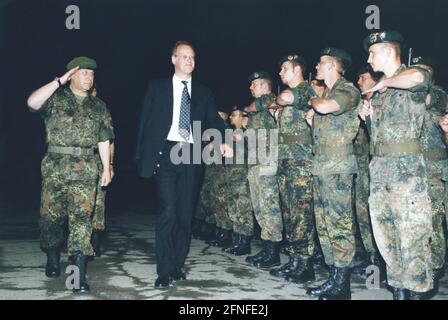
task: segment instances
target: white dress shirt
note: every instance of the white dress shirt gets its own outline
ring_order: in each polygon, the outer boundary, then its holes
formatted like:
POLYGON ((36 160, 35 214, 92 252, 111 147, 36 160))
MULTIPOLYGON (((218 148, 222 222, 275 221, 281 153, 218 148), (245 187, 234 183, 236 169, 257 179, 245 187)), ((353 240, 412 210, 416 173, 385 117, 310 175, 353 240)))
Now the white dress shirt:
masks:
MULTIPOLYGON (((172 84, 173 82, 173 111, 172 124, 168 135, 167 140, 173 141, 193 143, 193 138, 191 124, 190 125, 190 135, 187 141, 179 134, 179 122, 180 112, 182 93, 184 88, 184 84, 182 83, 183 79, 181 79, 175 75, 173 75, 172 84)), ((187 89, 191 98, 191 78, 186 80, 187 82, 187 89)), ((191 109, 190 111, 190 118, 191 116, 191 109)))

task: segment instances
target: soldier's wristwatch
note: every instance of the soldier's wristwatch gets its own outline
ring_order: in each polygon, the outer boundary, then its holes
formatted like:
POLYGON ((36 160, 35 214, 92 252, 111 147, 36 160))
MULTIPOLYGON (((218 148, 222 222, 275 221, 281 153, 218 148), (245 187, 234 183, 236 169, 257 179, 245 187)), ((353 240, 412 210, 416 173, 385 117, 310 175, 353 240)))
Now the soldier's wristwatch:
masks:
POLYGON ((58 82, 60 88, 62 86, 62 82, 61 84, 60 79, 59 77, 56 77, 54 80, 58 82))

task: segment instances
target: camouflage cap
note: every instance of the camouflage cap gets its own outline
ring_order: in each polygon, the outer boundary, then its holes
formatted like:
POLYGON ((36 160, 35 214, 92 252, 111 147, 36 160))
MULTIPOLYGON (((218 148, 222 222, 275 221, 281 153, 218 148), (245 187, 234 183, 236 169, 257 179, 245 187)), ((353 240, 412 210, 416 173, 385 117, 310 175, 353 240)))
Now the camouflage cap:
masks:
POLYGON ((267 79, 272 81, 272 78, 270 73, 263 71, 258 71, 260 72, 255 72, 248 77, 248 81, 250 85, 251 84, 253 80, 260 79, 267 79))
POLYGON ((368 51, 371 45, 378 43, 399 43, 402 48, 404 44, 404 39, 403 37, 399 32, 391 30, 387 30, 389 31, 384 31, 372 33, 364 39, 363 43, 365 51, 369 52, 368 51))
POLYGON ((89 69, 94 70, 97 68, 97 64, 95 60, 84 56, 79 56, 81 57, 76 57, 71 60, 66 66, 67 70, 69 70, 78 66, 79 66, 80 69, 89 69))
POLYGON ((330 47, 328 48, 323 49, 320 53, 320 57, 326 55, 330 56, 335 57, 341 60, 345 67, 345 69, 347 69, 351 66, 352 62, 352 59, 349 53, 342 49, 330 47))
POLYGON ((279 67, 281 67, 284 62, 287 61, 293 61, 300 65, 302 69, 302 72, 305 73, 306 71, 307 65, 306 60, 302 56, 295 54, 291 55, 287 55, 283 57, 279 60, 279 67))
POLYGON ((431 58, 429 57, 425 57, 420 56, 412 58, 411 63, 411 65, 425 65, 430 67, 434 69, 436 64, 435 65, 435 61, 431 58))

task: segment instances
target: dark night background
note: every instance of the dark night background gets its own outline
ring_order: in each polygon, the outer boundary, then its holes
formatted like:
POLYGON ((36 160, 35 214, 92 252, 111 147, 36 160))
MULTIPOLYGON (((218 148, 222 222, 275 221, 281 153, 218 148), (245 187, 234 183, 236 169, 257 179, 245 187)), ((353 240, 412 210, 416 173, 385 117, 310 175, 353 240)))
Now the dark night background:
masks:
MULTIPOLYGON (((190 41, 195 45, 197 59, 194 77, 213 90, 219 109, 230 110, 233 105, 245 105, 251 101, 246 76, 257 70, 266 70, 278 74, 277 61, 284 54, 300 52, 308 59, 309 69, 314 69, 320 49, 329 46, 342 47, 352 54, 354 62, 346 77, 353 80, 357 70, 365 64, 367 56, 362 47, 362 41, 369 32, 365 26, 366 14, 365 9, 369 4, 379 5, 381 28, 400 30, 416 55, 431 55, 438 63, 438 82, 446 88, 448 83, 447 67, 445 60, 447 50, 446 35, 448 21, 448 4, 445 0, 371 1, 289 0, 191 0, 177 1, 163 0, 92 0, 76 1, 36 0, 30 1, 0 0, 0 201, 18 214, 25 209, 34 211, 37 219, 40 191, 40 162, 45 152, 45 132, 42 119, 27 111, 26 100, 32 91, 64 73, 66 64, 73 56, 86 55, 95 58, 100 67, 96 74, 98 94, 107 104, 113 117, 116 136, 116 176, 108 195, 108 209, 117 212, 130 209, 144 213, 154 204, 152 195, 154 191, 151 182, 137 178, 133 159, 139 114, 146 87, 149 80, 172 75, 170 51, 174 42, 181 39, 190 41), (67 30, 65 9, 70 3, 80 7, 80 30, 67 30)), ((402 56, 407 62, 407 49, 402 56)))

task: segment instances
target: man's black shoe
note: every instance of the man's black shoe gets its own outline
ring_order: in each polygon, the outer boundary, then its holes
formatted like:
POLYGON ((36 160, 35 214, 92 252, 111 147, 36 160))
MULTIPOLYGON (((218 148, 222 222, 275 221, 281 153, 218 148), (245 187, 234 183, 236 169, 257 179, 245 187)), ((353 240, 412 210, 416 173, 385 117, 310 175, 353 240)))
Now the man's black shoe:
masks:
POLYGON ((170 284, 170 280, 168 276, 159 277, 161 276, 159 276, 156 280, 154 286, 155 289, 165 289, 169 288, 170 284))
POLYGON ((170 275, 170 279, 174 281, 177 281, 186 280, 186 274, 180 270, 176 270, 170 275))

